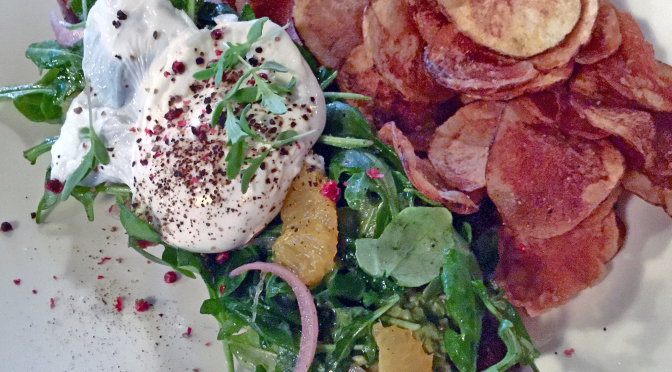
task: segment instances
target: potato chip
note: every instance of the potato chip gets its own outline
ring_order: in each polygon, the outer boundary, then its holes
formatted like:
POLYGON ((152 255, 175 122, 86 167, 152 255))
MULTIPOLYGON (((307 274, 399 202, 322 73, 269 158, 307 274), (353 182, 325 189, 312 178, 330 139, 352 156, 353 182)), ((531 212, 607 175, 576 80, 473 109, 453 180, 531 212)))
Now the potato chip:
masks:
POLYGON ((365 8, 368 4, 369 0, 349 0, 345 1, 315 0, 294 0, 293 17, 296 30, 306 46, 321 64, 334 68, 340 67, 351 51, 363 42, 362 33, 362 20, 365 8))
POLYGON ((565 65, 552 69, 543 73, 539 73, 536 77, 529 81, 517 86, 515 86, 499 92, 479 94, 469 93, 463 95, 462 100, 466 100, 471 101, 475 99, 500 100, 509 100, 528 93, 538 92, 544 90, 569 79, 573 71, 573 62, 570 62, 565 65))
POLYGON ((641 154, 645 161, 645 166, 652 166, 654 159, 653 143, 655 134, 653 118, 651 114, 647 112, 623 107, 595 106, 578 102, 574 98, 575 106, 578 107, 592 125, 617 137, 619 137, 641 154))
POLYGON ((565 65, 570 62, 577 53, 580 47, 589 41, 597 16, 599 7, 598 0, 581 0, 582 7, 581 16, 578 22, 574 28, 560 44, 528 59, 539 71, 547 71, 565 65))
POLYGON ((426 43, 430 43, 438 33, 442 27, 446 25, 449 22, 441 12, 437 0, 406 0, 408 14, 413 20, 415 26, 426 43))
POLYGON ((617 51, 622 41, 616 8, 607 0, 601 0, 597 18, 589 42, 581 47, 574 60, 578 63, 583 64, 592 64, 608 57, 617 51))
POLYGON ((506 104, 501 102, 491 101, 473 102, 460 109, 442 125, 436 130, 430 143, 428 157, 438 173, 448 186, 464 191, 473 191, 485 187, 485 170, 489 147, 502 112, 506 104))
POLYGON ((542 239, 560 235, 574 228, 594 210, 617 185, 624 171, 624 159, 615 147, 605 141, 590 141, 577 137, 565 135, 555 128, 545 125, 533 116, 521 111, 520 104, 512 101, 505 109, 490 150, 486 170, 486 185, 488 194, 497 207, 504 223, 521 235, 542 239))
POLYGON ((402 94, 407 101, 414 102, 441 102, 451 98, 455 94, 452 90, 438 84, 427 71, 424 65, 422 57, 425 43, 418 31, 414 27, 412 19, 408 16, 405 2, 398 0, 375 0, 365 12, 363 25, 364 35, 364 42, 373 57, 375 69, 383 79, 402 94))
POLYGON ((572 31, 579 20, 582 8, 580 0, 556 0, 552 1, 526 0, 439 0, 439 4, 461 32, 467 35, 478 44, 485 46, 503 54, 515 57, 529 57, 547 50, 557 45, 572 31))
POLYGON ((619 189, 615 190, 592 214, 573 229, 561 235, 547 239, 538 239, 515 235, 511 229, 501 229, 499 245, 500 262, 495 272, 495 279, 501 287, 507 291, 506 298, 515 306, 523 308, 530 316, 537 316, 572 299, 577 293, 597 282, 604 275, 605 265, 617 252, 622 243, 621 234, 613 208, 613 204, 617 199, 619 189))
POLYGON ((640 197, 645 201, 653 205, 662 207, 668 215, 672 216, 672 183, 669 179, 662 182, 642 172, 632 169, 627 169, 624 175, 622 182, 625 189, 640 197))
POLYGON ((474 200, 465 193, 451 189, 447 186, 438 174, 429 160, 425 159, 421 159, 417 156, 411 143, 397 127, 392 121, 384 125, 378 132, 378 138, 394 148, 398 156, 411 183, 422 193, 430 199, 436 202, 440 203, 453 212, 460 214, 470 214, 478 211, 478 200, 474 200))
POLYGON ((651 110, 672 112, 672 87, 659 78, 658 66, 654 56, 654 49, 645 39, 638 25, 629 13, 617 11, 623 41, 618 51, 609 57, 592 65, 598 72, 600 77, 612 89, 623 97, 651 110))
POLYGON ((441 29, 439 33, 427 47, 424 58, 425 64, 430 74, 441 84, 457 91, 476 95, 480 97, 521 85, 534 79, 538 74, 531 63, 502 56, 475 43, 466 36, 458 31, 454 24, 448 24, 441 29))
POLYGON ((435 129, 455 112, 455 103, 451 102, 440 103, 428 102, 409 102, 397 91, 386 83, 373 69, 373 59, 364 46, 360 46, 354 49, 343 65, 337 77, 337 81, 341 90, 348 92, 353 92, 372 97, 371 101, 357 100, 348 100, 349 104, 359 109, 371 125, 375 128, 379 128, 388 121, 395 121, 411 142, 416 150, 427 151, 431 136, 435 129))

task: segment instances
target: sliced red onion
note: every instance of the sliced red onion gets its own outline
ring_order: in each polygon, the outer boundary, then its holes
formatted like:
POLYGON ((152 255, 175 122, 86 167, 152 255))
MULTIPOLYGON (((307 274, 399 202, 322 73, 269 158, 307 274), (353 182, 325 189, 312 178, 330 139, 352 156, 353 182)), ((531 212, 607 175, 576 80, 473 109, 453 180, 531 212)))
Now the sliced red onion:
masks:
POLYGON ((58 44, 64 47, 71 47, 77 42, 83 38, 84 32, 84 28, 73 30, 68 29, 69 26, 73 26, 70 23, 60 20, 56 11, 52 10, 50 13, 50 22, 58 44))
POLYGON ((294 368, 294 372, 307 372, 311 365, 316 351, 318 336, 318 324, 317 311, 315 306, 313 297, 306 285, 292 272, 286 268, 277 264, 262 262, 254 262, 239 267, 233 270, 229 275, 233 277, 250 270, 257 270, 270 273, 278 276, 288 283, 296 296, 300 313, 302 328, 299 351, 296 364, 294 368))

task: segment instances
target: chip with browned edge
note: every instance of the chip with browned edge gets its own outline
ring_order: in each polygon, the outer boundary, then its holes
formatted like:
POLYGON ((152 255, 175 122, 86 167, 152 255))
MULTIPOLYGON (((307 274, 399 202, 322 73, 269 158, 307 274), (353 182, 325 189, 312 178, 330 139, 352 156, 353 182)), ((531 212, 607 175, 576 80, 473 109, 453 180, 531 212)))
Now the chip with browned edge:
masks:
POLYGON ((528 57, 545 51, 557 45, 572 31, 579 20, 582 6, 580 0, 438 0, 444 11, 455 23, 458 29, 476 42, 503 54, 515 57, 528 57))
POLYGON ((485 187, 485 170, 489 147, 502 112, 506 104, 502 102, 490 101, 482 101, 469 104, 460 109, 435 131, 431 141, 428 156, 439 175, 449 186, 464 191, 473 191, 485 187))
POLYGON ((486 171, 486 182, 488 195, 496 205, 504 223, 521 235, 543 239, 563 234, 575 227, 583 220, 602 202, 618 183, 624 171, 624 159, 615 147, 605 140, 593 141, 563 134, 556 128, 545 125, 533 116, 525 113, 516 101, 508 104, 503 113, 493 144, 490 149, 486 171))

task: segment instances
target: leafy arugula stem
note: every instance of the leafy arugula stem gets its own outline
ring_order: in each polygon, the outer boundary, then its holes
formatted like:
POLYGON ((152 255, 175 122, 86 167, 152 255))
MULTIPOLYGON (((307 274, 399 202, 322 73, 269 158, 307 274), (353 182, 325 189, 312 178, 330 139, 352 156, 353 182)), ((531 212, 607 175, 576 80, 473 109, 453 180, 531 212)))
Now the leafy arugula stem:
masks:
POLYGON ((346 99, 367 100, 371 100, 371 97, 366 96, 359 94, 350 93, 336 92, 324 92, 324 97, 330 99, 346 99))
MULTIPOLYGON (((230 348, 229 341, 226 339, 222 339, 224 340, 221 340, 223 348, 225 358, 226 362, 226 372, 235 372, 234 365, 233 354, 230 348)), ((221 328, 221 323, 220 326, 221 328)))
POLYGON ((355 138, 349 137, 339 137, 327 135, 321 135, 318 140, 318 142, 331 146, 336 147, 348 149, 357 148, 369 147, 373 145, 375 141, 355 138))

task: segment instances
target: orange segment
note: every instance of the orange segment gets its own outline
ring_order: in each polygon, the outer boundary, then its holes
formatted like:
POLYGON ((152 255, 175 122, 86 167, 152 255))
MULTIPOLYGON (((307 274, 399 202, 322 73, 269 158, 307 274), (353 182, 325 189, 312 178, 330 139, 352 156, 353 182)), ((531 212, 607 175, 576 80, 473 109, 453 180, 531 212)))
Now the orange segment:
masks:
POLYGON ((307 285, 317 284, 327 272, 333 268, 338 236, 336 211, 335 202, 322 195, 320 191, 323 185, 329 181, 322 171, 313 167, 305 165, 301 171, 293 181, 282 208, 281 213, 281 218, 283 222, 282 233, 273 246, 274 262, 286 267, 292 271, 307 285))
POLYGON ((379 372, 406 372, 410 371, 419 372, 432 372, 432 355, 426 354, 422 346, 422 342, 413 337, 412 331, 400 328, 395 325, 385 328, 380 323, 376 323, 373 327, 373 332, 374 338, 379 349, 379 372))

